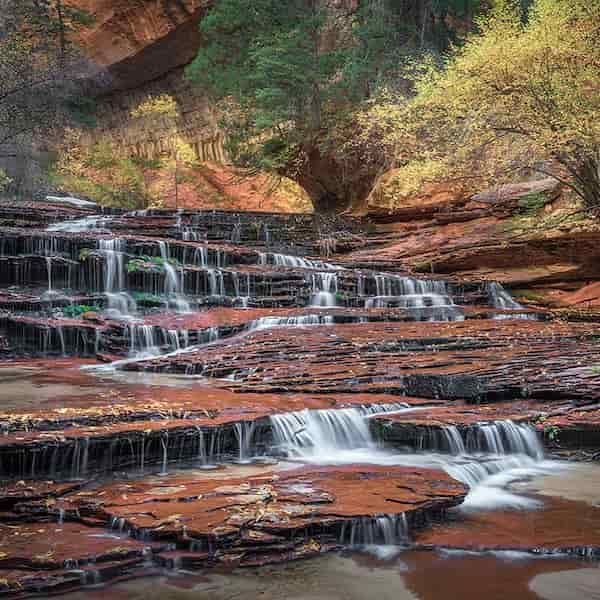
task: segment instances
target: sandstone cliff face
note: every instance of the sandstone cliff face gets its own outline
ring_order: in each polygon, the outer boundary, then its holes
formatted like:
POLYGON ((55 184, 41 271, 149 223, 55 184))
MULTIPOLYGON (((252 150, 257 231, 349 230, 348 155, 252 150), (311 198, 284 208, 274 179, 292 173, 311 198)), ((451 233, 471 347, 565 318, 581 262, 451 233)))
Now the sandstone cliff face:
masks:
POLYGON ((92 15, 94 19, 94 25, 82 32, 80 41, 88 56, 98 64, 109 69, 115 85, 131 88, 189 62, 198 48, 197 26, 208 4, 207 0, 71 0, 72 4, 92 15))
POLYGON ((200 160, 222 162, 226 161, 222 137, 218 131, 216 114, 203 93, 184 80, 183 68, 194 57, 199 45, 198 25, 208 6, 208 0, 72 0, 73 4, 94 16, 94 26, 82 32, 80 42, 87 55, 101 70, 100 85, 96 105, 97 128, 89 134, 89 142, 101 139, 110 141, 125 154, 156 158, 167 150, 173 131, 172 123, 158 119, 151 122, 130 119, 131 111, 149 95, 171 94, 177 102, 180 115, 177 124, 177 134, 191 146, 200 160))

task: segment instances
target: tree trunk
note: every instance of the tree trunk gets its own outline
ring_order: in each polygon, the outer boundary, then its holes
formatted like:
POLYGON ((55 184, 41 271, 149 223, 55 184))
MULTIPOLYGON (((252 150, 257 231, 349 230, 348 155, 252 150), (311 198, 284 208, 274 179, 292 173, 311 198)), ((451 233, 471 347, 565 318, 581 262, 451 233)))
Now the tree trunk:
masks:
POLYGON ((585 207, 596 214, 600 214, 600 148, 594 153, 596 154, 586 158, 583 162, 579 170, 579 177, 582 195, 583 195, 585 207))

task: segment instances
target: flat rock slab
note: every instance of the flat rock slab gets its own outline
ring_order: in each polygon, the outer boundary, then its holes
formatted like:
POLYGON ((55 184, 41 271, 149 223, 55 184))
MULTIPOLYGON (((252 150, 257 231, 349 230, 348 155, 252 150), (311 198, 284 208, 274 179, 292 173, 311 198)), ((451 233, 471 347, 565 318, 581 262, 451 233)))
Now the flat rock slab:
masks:
POLYGON ((475 551, 498 550, 512 550, 536 553, 548 553, 563 552, 591 556, 600 556, 600 508, 583 502, 576 502, 559 498, 542 497, 543 506, 537 510, 525 511, 494 511, 462 514, 454 521, 442 524, 433 524, 429 529, 420 531, 416 535, 415 542, 418 546, 436 548, 446 548, 475 551))
POLYGON ((70 564, 97 562, 122 558, 142 557, 149 545, 133 539, 107 534, 101 530, 76 523, 47 523, 41 522, 12 525, 0 525, 0 568, 30 568, 34 570, 51 569, 61 569, 70 564))
POLYGON ((219 479, 214 477, 195 479, 180 476, 151 478, 106 486, 89 491, 76 492, 61 499, 60 506, 69 514, 79 511, 80 515, 113 524, 124 530, 130 529, 154 539, 167 540, 180 543, 191 540, 240 546, 292 542, 298 529, 310 528, 317 540, 323 534, 336 535, 343 523, 362 518, 375 518, 382 515, 406 515, 409 523, 417 524, 425 515, 432 516, 461 503, 466 494, 465 486, 439 471, 401 467, 356 466, 344 467, 305 467, 289 471, 242 478, 219 479))
POLYGON ((594 368, 600 361, 600 335, 584 323, 541 322, 526 320, 480 320, 448 323, 377 323, 349 324, 306 330, 301 336, 292 328, 258 331, 236 340, 236 344, 217 343, 199 351, 164 357, 123 365, 126 370, 196 374, 220 380, 229 379, 228 387, 242 391, 279 392, 283 391, 333 393, 350 392, 379 393, 384 392, 432 398, 499 401, 527 397, 546 400, 552 398, 600 400, 600 376, 594 368))
POLYGON ((11 508, 17 503, 34 500, 56 498, 79 489, 86 483, 82 482, 69 482, 63 483, 51 481, 35 480, 19 480, 21 481, 7 482, 0 486, 0 508, 4 509, 11 508))
MULTIPOLYGON (((22 501, 18 513, 30 521, 11 521, 0 524, 0 592, 18 593, 24 597, 38 593, 62 592, 101 580, 107 582, 124 576, 148 574, 148 561, 157 566, 199 568, 216 564, 252 566, 312 556, 343 546, 343 532, 355 523, 375 523, 379 518, 402 519, 408 531, 412 531, 461 503, 466 494, 465 486, 439 471, 401 467, 357 466, 343 467, 305 467, 279 472, 242 467, 230 474, 197 471, 189 474, 151 477, 141 480, 123 481, 75 490, 46 482, 47 497, 41 501, 22 501), (50 521, 58 514, 65 518, 65 522, 50 521)), ((41 495, 45 489, 40 483, 36 492, 41 495)))

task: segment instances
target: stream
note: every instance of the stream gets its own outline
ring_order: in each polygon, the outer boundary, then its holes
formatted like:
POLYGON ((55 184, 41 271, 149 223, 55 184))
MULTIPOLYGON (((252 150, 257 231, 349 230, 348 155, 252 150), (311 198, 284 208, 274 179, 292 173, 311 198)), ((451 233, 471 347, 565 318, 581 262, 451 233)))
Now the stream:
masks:
POLYGON ((0 333, 11 350, 1 365, 4 439, 0 448, 0 471, 6 483, 3 551, 20 557, 26 572, 6 575, 25 594, 58 594, 66 599, 224 599, 357 600, 373 595, 383 599, 511 598, 560 600, 600 598, 600 505, 600 466, 561 458, 552 443, 559 429, 550 419, 571 400, 570 391, 547 393, 554 374, 536 370, 545 347, 568 339, 541 315, 522 307, 497 282, 461 282, 360 268, 309 252, 311 229, 298 215, 290 222, 275 214, 260 228, 240 214, 138 211, 110 216, 92 215, 31 230, 10 230, 0 243, 0 288, 10 293, 10 308, 0 313, 0 333), (290 245, 291 226, 302 230, 303 248, 290 245), (35 534, 35 548, 20 542, 35 534), (46 529, 32 531, 39 518, 46 529))

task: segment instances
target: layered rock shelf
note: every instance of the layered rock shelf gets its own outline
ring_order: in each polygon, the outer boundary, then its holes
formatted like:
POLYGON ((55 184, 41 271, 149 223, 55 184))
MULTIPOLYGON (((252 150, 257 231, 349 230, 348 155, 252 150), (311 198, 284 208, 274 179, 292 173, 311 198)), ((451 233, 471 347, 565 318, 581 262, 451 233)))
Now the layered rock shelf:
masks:
POLYGON ((543 469, 545 456, 594 459, 600 456, 600 336, 593 311, 568 311, 519 303, 492 278, 458 276, 453 267, 442 277, 442 262, 425 275, 396 248, 379 246, 399 232, 375 230, 359 219, 214 211, 101 211, 61 203, 0 205, 0 475, 0 593, 12 597, 45 596, 90 585, 181 569, 259 565, 318 555, 328 551, 385 544, 420 549, 507 550, 579 553, 596 559, 600 532, 572 518, 578 508, 562 500, 548 502, 532 535, 517 535, 529 513, 507 510, 471 512, 488 477, 514 469, 543 469), (544 535, 558 518, 564 521, 555 535, 544 535))

